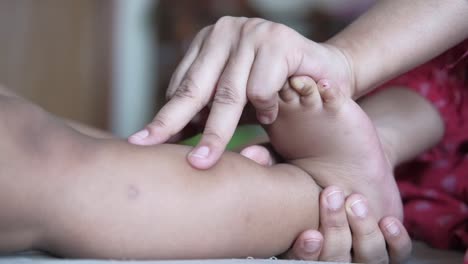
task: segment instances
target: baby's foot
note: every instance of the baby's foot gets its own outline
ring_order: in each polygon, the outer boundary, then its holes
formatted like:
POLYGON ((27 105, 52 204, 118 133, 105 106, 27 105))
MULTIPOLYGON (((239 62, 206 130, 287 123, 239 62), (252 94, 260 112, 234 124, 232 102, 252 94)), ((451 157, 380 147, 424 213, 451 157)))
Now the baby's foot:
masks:
POLYGON ((393 169, 383 150, 375 129, 371 121, 358 105, 350 98, 346 98, 338 89, 325 82, 317 84, 311 79, 306 77, 296 77, 280 91, 280 110, 277 120, 267 128, 272 144, 281 156, 310 173, 320 186, 338 185, 348 193, 357 192, 367 197, 376 216, 393 215, 401 218, 402 213, 400 196, 393 175, 393 169))

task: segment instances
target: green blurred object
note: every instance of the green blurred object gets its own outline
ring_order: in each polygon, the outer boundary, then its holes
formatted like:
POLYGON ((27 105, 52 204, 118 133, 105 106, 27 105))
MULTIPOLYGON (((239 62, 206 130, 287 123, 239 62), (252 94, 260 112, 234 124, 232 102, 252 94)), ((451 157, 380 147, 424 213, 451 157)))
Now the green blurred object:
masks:
MULTIPOLYGON (((239 126, 236 130, 231 140, 227 146, 227 150, 233 150, 247 144, 260 136, 265 135, 265 131, 258 125, 245 125, 243 126, 239 126)), ((195 146, 201 138, 201 133, 195 136, 185 140, 181 141, 180 144, 191 146, 195 146)))

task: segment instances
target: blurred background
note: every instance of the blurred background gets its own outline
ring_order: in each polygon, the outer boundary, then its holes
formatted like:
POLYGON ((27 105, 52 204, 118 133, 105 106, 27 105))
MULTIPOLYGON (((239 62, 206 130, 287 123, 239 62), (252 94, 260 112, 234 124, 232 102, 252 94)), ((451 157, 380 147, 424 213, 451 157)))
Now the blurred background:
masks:
POLYGON ((0 0, 0 83, 14 90, 57 115, 110 131, 119 136, 126 137, 140 128, 151 119, 164 102, 164 94, 171 75, 194 36, 203 27, 214 23, 221 17, 226 15, 235 16, 260 17, 290 26, 309 38, 318 41, 324 41, 342 28, 368 8, 376 0, 356 0, 352 1, 326 0, 177 0, 0 0))

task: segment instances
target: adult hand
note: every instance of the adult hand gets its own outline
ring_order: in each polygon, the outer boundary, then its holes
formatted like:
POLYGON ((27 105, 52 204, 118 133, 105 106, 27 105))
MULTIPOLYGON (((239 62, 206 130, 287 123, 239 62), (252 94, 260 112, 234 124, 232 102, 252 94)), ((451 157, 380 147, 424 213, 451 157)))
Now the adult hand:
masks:
POLYGON ((148 145, 162 143, 181 130, 203 107, 212 102, 211 110, 200 143, 187 157, 194 168, 205 169, 209 168, 217 162, 234 132, 246 102, 250 101, 256 109, 257 119, 264 124, 272 123, 276 118, 278 110, 277 93, 291 75, 307 75, 316 80, 333 78, 346 94, 350 93, 354 78, 346 56, 338 49, 329 45, 316 43, 305 38, 295 31, 283 25, 256 18, 243 18, 223 17, 215 24, 200 31, 173 75, 167 93, 169 100, 146 128, 130 137, 129 142, 141 145, 148 145))
MULTIPOLYGON (((170 143, 176 143, 196 135, 202 132, 205 125, 207 121, 210 111, 210 107, 204 107, 199 113, 195 115, 189 123, 180 131, 174 135, 173 135, 165 142, 170 143)), ((239 121, 239 125, 243 125, 256 124, 258 123, 255 117, 255 110, 251 104, 247 103, 242 113, 241 117, 239 121)))
POLYGON ((313 230, 307 230, 299 236, 290 250, 286 253, 286 257, 294 259, 345 262, 374 263, 402 263, 410 256, 412 245, 408 233, 400 221, 394 217, 385 217, 378 221, 372 215, 368 209, 366 200, 362 195, 352 194, 345 199, 342 189, 331 185, 323 190, 320 197, 320 232, 313 230))
MULTIPOLYGON (((394 217, 385 217, 378 221, 372 216, 367 208, 367 203, 363 195, 353 194, 344 199, 344 192, 337 187, 329 186, 322 191, 320 197, 320 232, 316 230, 307 230, 300 234, 293 246, 284 256, 293 259, 346 262, 379 263, 402 263, 408 258, 411 252, 411 241, 406 230, 400 221, 394 217), (353 255, 350 254, 353 249, 353 255)), ((260 146, 250 146, 241 151, 242 155, 264 166, 268 166, 275 163, 273 157, 267 149, 260 146)))

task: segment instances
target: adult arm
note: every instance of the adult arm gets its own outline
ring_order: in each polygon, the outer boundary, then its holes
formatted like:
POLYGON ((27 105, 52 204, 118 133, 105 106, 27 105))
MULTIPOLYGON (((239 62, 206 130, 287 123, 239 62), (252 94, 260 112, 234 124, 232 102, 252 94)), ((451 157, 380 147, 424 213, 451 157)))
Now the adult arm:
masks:
POLYGON ((427 61, 460 42, 468 37, 468 1, 464 0, 441 1, 437 0, 416 0, 412 1, 400 0, 377 1, 373 7, 341 32, 326 42, 336 47, 345 54, 352 70, 354 78, 351 88, 355 89, 350 93, 356 98, 362 96, 378 85, 427 61))
POLYGON ((293 30, 283 25, 259 19, 236 18, 228 17, 221 18, 215 25, 207 27, 198 34, 172 77, 168 92, 169 101, 146 128, 129 138, 130 143, 145 145, 162 143, 182 129, 192 118, 199 111, 212 100, 213 104, 200 143, 188 156, 189 163, 197 169, 206 169, 212 167, 218 160, 230 139, 238 122, 245 103, 249 101, 256 107, 258 121, 267 125, 276 119, 278 108, 277 93, 289 77, 295 75, 307 75, 318 81, 324 79, 333 80, 345 94, 357 98, 370 90, 377 85, 433 57, 466 38, 468 34, 468 2, 464 0, 443 1, 435 0, 386 0, 377 2, 374 7, 342 32, 325 43, 317 43, 305 38, 293 30))

